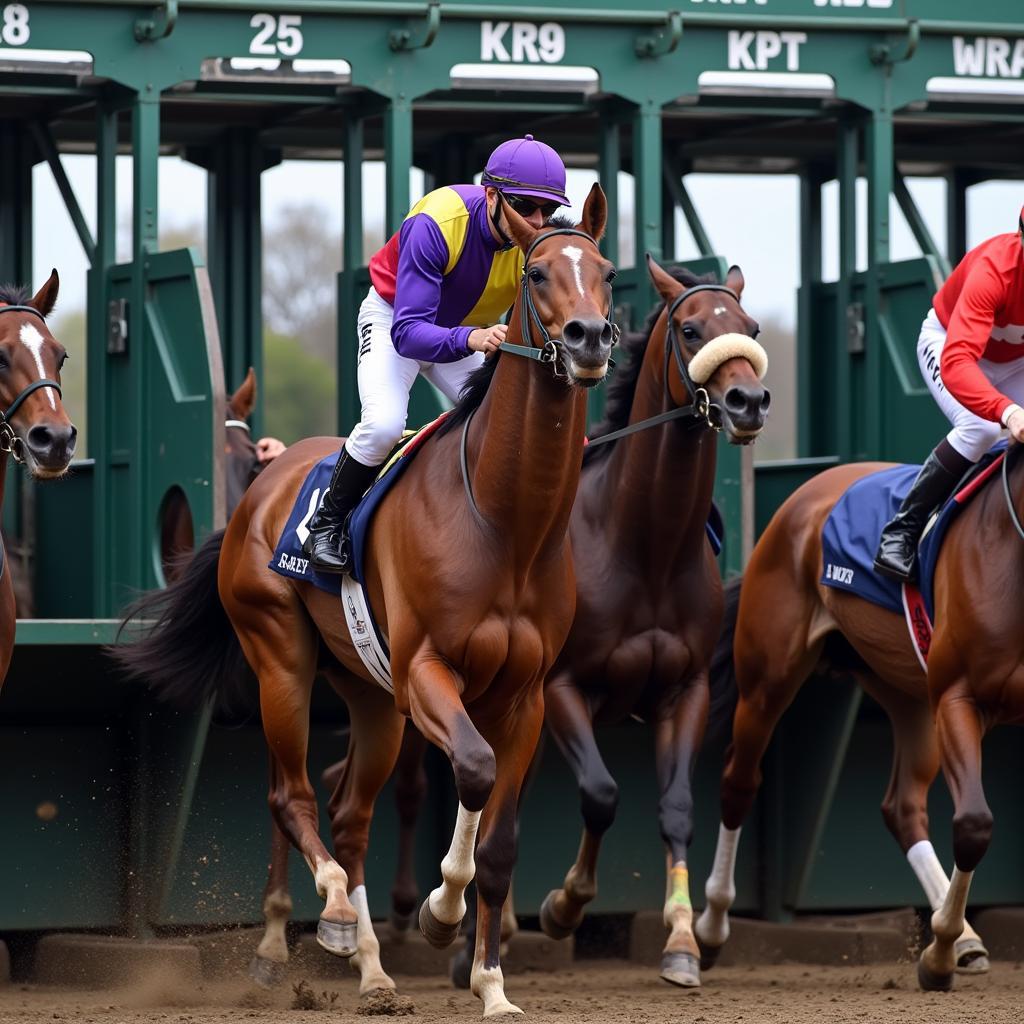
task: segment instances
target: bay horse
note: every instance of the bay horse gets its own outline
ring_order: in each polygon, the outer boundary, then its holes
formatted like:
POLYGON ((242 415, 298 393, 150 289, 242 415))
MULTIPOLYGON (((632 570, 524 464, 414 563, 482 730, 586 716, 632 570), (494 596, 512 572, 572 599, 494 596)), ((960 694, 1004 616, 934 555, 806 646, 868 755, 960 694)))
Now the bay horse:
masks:
MULTIPOLYGON (((247 420, 255 405, 256 395, 256 378, 254 369, 250 367, 241 385, 227 400, 224 432, 226 518, 230 518, 245 491, 263 468, 247 420)), ((184 565, 194 548, 194 533, 192 516, 183 492, 174 490, 163 507, 161 523, 161 551, 164 579, 169 583, 177 579, 184 570, 184 565)))
POLYGON ((851 674, 888 713, 895 738, 892 774, 882 806, 884 820, 914 869, 932 905, 933 941, 921 954, 917 973, 925 989, 950 989, 955 970, 988 970, 986 950, 964 919, 969 882, 989 843, 993 818, 984 796, 981 775, 981 739, 995 723, 1024 723, 1024 635, 1015 596, 1024 573, 1024 543, 1018 543, 1020 509, 1024 506, 1024 476, 1014 447, 1004 491, 990 483, 970 501, 951 524, 938 557, 934 583, 935 625, 925 671, 917 658, 904 617, 846 592, 822 585, 822 529, 835 503, 853 483, 887 464, 863 463, 830 468, 801 486, 779 508, 758 541, 742 579, 736 619, 725 627, 720 643, 731 648, 739 695, 721 788, 722 820, 712 871, 706 886, 706 906, 696 930, 707 962, 713 962, 729 934, 728 910, 735 896, 734 865, 740 830, 761 782, 760 762, 778 721, 805 680, 826 657, 834 667, 851 674), (953 797, 954 869, 948 880, 928 838, 927 792, 941 765, 953 797))
MULTIPOLYGON (((671 932, 663 958, 662 977, 681 985, 699 984, 698 951, 691 929, 684 861, 692 830, 691 767, 703 733, 708 701, 707 664, 719 632, 721 589, 719 570, 705 535, 715 474, 717 436, 711 425, 724 430, 731 443, 750 444, 761 430, 771 397, 758 381, 767 357, 752 338, 759 329, 739 304, 745 281, 739 267, 731 267, 724 287, 683 269, 667 272, 649 257, 648 273, 663 299, 640 332, 629 337, 606 397, 606 419, 593 430, 570 522, 576 578, 576 614, 569 637, 545 687, 546 723, 574 770, 580 786, 585 829, 581 858, 569 873, 564 888, 550 894, 541 911, 541 925, 552 938, 565 938, 581 923, 584 905, 596 896, 596 859, 601 837, 614 818, 616 788, 597 750, 592 725, 640 714, 655 724, 663 838, 670 847, 670 898, 664 913, 671 932), (685 367, 701 352, 698 387, 685 367)), ((395 775, 400 825, 398 867, 392 894, 392 928, 397 935, 408 928, 417 895, 413 855, 417 812, 427 786, 422 762, 426 741, 407 723, 395 775)), ((269 942, 279 946, 289 912, 286 864, 274 862, 264 900, 268 927, 250 973, 268 985, 281 975, 270 966, 269 942)), ((453 966, 453 977, 468 987, 472 953, 471 945, 453 966)), ((509 939, 517 924, 509 900, 504 907, 500 939, 509 939)), ((272 852, 287 857, 287 845, 277 840, 272 852)), ((343 771, 343 762, 324 772, 325 780, 343 771)))
POLYGON ((755 338, 760 328, 740 305, 745 281, 739 267, 731 266, 723 285, 681 270, 671 275, 648 256, 648 272, 663 302, 628 346, 632 359, 609 386, 606 417, 591 436, 570 524, 577 588, 576 612, 570 633, 545 685, 545 721, 550 734, 568 762, 579 784, 583 829, 579 852, 561 887, 550 892, 540 908, 540 927, 553 939, 574 932, 597 891, 597 862, 601 839, 616 815, 617 787, 602 758, 594 735, 594 725, 621 722, 631 715, 651 724, 659 789, 659 826, 667 852, 667 894, 663 916, 669 931, 659 975, 685 988, 699 985, 699 952, 693 933, 686 860, 693 830, 692 768, 703 738, 709 707, 709 664, 719 633, 723 604, 720 570, 705 530, 712 504, 719 430, 731 444, 751 444, 763 428, 771 397, 761 383, 768 359, 755 338))
MULTIPOLYGON (((60 383, 60 370, 67 356, 66 350, 52 334, 46 320, 55 305, 59 289, 59 278, 55 268, 46 283, 31 297, 28 289, 0 285, 0 404, 0 499, 2 503, 9 457, 22 464, 31 476, 39 480, 56 479, 64 475, 74 453, 78 433, 63 407, 60 383)), ((0 688, 6 676, 14 648, 16 619, 14 587, 5 552, 0 545, 0 688)))
POLYGON ((524 274, 501 351, 482 368, 446 424, 427 441, 373 518, 367 541, 367 584, 375 617, 390 646, 394 696, 374 684, 350 641, 337 599, 305 582, 277 576, 267 568, 300 486, 314 464, 338 448, 337 438, 310 439, 289 447, 249 488, 223 534, 215 534, 200 548, 182 579, 135 608, 158 622, 144 641, 120 650, 120 663, 166 698, 198 706, 212 690, 224 699, 244 680, 246 664, 256 676, 271 765, 270 805, 279 827, 304 856, 325 904, 316 933, 322 947, 355 960, 362 992, 395 986, 381 967, 365 891, 364 864, 374 800, 394 768, 406 715, 451 761, 460 804, 451 847, 441 864, 443 882, 423 901, 419 927, 435 946, 451 944, 465 912, 464 889, 477 876, 479 930, 471 983, 487 1017, 519 1010, 505 996, 499 954, 500 915, 515 858, 515 825, 519 790, 537 742, 543 718, 543 681, 569 630, 575 603, 573 564, 566 533, 583 457, 587 388, 604 379, 615 334, 609 316, 614 268, 596 249, 607 219, 604 193, 594 185, 577 228, 534 229, 508 209, 512 240, 524 251, 524 274), (318 836, 316 802, 306 769, 311 687, 318 669, 325 672, 350 709, 351 732, 345 769, 332 799, 336 861, 318 836))

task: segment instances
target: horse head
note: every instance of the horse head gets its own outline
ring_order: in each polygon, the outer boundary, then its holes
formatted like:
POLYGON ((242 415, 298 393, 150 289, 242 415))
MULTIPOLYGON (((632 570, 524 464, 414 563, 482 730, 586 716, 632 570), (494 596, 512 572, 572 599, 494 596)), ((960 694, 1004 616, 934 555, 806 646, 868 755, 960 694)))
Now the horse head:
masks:
POLYGON ((55 478, 64 474, 75 451, 77 431, 66 413, 61 400, 60 370, 67 356, 65 348, 53 336, 45 320, 56 303, 59 286, 58 274, 54 268, 48 280, 32 298, 11 288, 0 291, 0 452, 12 454, 17 461, 24 463, 31 474, 39 478, 55 478))
POLYGON ((544 227, 536 230, 508 206, 506 211, 511 237, 525 254, 522 305, 519 312, 523 339, 538 347, 560 347, 570 382, 592 388, 606 377, 612 347, 617 333, 609 318, 611 310, 611 284, 616 272, 611 262, 603 257, 598 248, 607 221, 607 204, 602 188, 595 182, 586 200, 581 221, 574 228, 544 227))
POLYGON ((740 298, 744 285, 743 273, 736 265, 729 269, 724 285, 700 283, 688 288, 669 274, 648 254, 647 260, 650 277, 667 306, 666 343, 667 385, 675 403, 680 406, 692 403, 704 406, 704 414, 710 424, 723 430, 731 444, 749 444, 755 440, 763 427, 771 398, 762 381, 767 365, 767 355, 755 339, 759 329, 757 324, 741 307, 740 298))
POLYGON ((247 420, 255 405, 256 393, 256 376, 251 366, 243 382, 227 401, 225 428, 225 465, 227 516, 231 515, 246 490, 263 468, 257 457, 257 450, 247 420))

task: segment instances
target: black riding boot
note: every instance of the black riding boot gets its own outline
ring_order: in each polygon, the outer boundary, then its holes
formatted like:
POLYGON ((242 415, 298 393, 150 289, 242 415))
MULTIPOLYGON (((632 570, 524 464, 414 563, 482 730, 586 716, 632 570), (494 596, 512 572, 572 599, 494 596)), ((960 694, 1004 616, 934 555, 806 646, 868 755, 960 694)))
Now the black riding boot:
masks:
POLYGON ((916 575, 917 544, 930 516, 951 494, 971 463, 957 452, 944 439, 928 457, 897 513, 882 531, 873 569, 881 575, 901 583, 914 581, 916 575))
POLYGON ((329 487, 318 510, 308 524, 309 535, 303 545, 303 550, 316 571, 327 573, 346 573, 349 569, 349 552, 341 550, 344 521, 378 474, 379 466, 366 466, 356 460, 343 448, 331 477, 329 487))

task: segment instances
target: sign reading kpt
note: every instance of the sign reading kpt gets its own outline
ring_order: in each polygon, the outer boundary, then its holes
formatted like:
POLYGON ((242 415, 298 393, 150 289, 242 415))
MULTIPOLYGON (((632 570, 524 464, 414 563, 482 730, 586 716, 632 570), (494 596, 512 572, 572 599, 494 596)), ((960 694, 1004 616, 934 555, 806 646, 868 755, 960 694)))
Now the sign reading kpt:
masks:
POLYGON ((728 70, 751 71, 782 70, 782 65, 770 69, 770 62, 785 53, 785 70, 792 72, 799 71, 800 48, 807 40, 807 33, 792 31, 779 32, 771 31, 729 31, 728 36, 728 70))
POLYGON ((530 22, 482 21, 481 26, 481 61, 492 61, 522 63, 558 63, 565 55, 565 30, 560 24, 549 22, 538 25, 530 22))

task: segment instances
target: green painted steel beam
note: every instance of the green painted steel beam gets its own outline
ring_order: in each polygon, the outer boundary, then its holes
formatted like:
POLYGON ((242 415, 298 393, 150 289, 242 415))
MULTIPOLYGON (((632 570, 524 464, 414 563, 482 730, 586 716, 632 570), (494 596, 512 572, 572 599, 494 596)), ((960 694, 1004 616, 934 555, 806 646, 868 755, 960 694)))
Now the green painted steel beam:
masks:
POLYGON ((90 265, 94 262, 96 255, 96 246, 69 179, 65 171, 51 132, 45 123, 33 120, 29 125, 34 140, 50 169, 57 187, 90 265))
POLYGON ((665 154, 663 160, 663 176, 675 203, 681 210, 701 256, 711 256, 716 253, 683 178, 683 170, 676 158, 669 154, 665 154))
MULTIPOLYGON (((951 268, 947 259, 939 250, 923 217, 909 190, 904 177, 898 170, 894 170, 893 183, 894 195, 912 233, 923 254, 933 256, 942 272, 943 280, 950 272, 951 268)), ((941 285, 941 280, 937 285, 937 290, 941 285)))
POLYGON ((17 619, 15 641, 17 645, 40 646, 78 646, 109 645, 117 642, 117 633, 120 622, 116 619, 98 619, 17 619))
POLYGON ((338 433, 345 433, 359 420, 360 402, 355 370, 358 360, 357 309, 362 297, 360 293, 363 276, 364 254, 363 190, 361 169, 363 164, 365 123, 363 118, 352 112, 346 117, 344 148, 342 270, 338 278, 338 313, 337 320, 338 342, 337 362, 338 374, 338 433))
POLYGON ((848 119, 840 122, 838 133, 837 178, 839 197, 838 229, 839 267, 836 289, 835 316, 831 341, 835 349, 833 356, 832 403, 835 426, 835 449, 844 461, 852 459, 854 430, 850 366, 850 325, 852 294, 851 282, 856 269, 856 188, 859 163, 858 124, 848 119))

